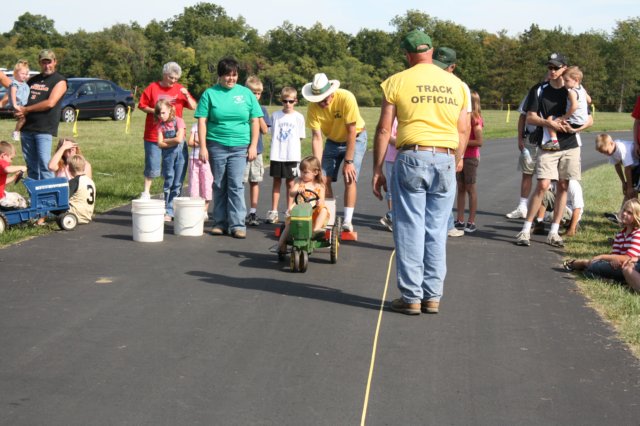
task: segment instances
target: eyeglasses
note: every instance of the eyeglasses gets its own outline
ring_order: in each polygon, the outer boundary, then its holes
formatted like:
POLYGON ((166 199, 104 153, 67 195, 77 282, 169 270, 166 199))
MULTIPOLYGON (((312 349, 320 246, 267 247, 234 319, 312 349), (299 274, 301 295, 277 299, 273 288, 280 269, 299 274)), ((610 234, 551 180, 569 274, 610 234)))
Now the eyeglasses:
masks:
POLYGON ((285 104, 293 104, 297 101, 295 100, 282 100, 282 103, 285 104))
POLYGON ((552 66, 554 65, 549 65, 547 70, 556 71, 562 68, 563 67, 552 66))

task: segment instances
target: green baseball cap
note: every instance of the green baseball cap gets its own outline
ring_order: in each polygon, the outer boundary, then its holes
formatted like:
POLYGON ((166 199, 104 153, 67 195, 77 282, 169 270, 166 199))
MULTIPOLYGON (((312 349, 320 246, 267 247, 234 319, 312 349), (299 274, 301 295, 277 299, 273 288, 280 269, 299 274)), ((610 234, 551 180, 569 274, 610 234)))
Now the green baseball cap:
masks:
POLYGON ((425 33, 417 29, 408 33, 404 38, 401 43, 400 47, 410 53, 422 53, 427 51, 432 48, 432 42, 430 37, 425 33), (425 45, 429 47, 425 48, 419 48, 425 45))
POLYGON ((456 59, 457 59, 455 50, 447 47, 439 47, 434 51, 433 58, 433 63, 443 69, 447 68, 451 65, 456 63, 456 59))

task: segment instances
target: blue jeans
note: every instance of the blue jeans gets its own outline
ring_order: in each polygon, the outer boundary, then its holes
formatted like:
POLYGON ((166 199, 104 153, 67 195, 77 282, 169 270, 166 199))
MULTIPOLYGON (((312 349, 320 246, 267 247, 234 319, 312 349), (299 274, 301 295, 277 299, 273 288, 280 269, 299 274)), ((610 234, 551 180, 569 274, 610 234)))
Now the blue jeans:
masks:
POLYGON ((403 300, 408 303, 420 303, 422 299, 438 301, 442 296, 444 279, 446 275, 446 257, 447 223, 454 203, 456 188, 454 156, 446 153, 435 153, 428 151, 409 151, 399 151, 394 167, 392 180, 394 236, 396 249, 397 281, 403 300))
POLYGON ((621 268, 614 269, 608 261, 599 260, 592 263, 584 272, 584 276, 591 278, 610 279, 620 282, 626 282, 622 272, 621 268))
POLYGON ((53 178, 55 174, 49 170, 48 165, 51 158, 52 139, 52 135, 48 134, 28 132, 22 132, 21 137, 22 153, 28 169, 28 177, 37 180, 53 178))
MULTIPOLYGON (((338 175, 341 163, 344 159, 346 151, 346 143, 338 143, 327 138, 323 152, 322 167, 324 175, 330 177, 333 182, 336 182, 338 175)), ((353 160, 356 171, 356 180, 359 174, 365 152, 367 148, 367 134, 366 130, 362 130, 356 137, 355 151, 353 160)))
POLYGON ((207 141, 207 147, 209 155, 209 160, 214 178, 213 193, 213 215, 214 227, 232 233, 236 231, 246 231, 245 222, 246 210, 243 180, 245 168, 247 163, 247 146, 226 146, 216 142, 207 141))
POLYGON ((145 161, 144 176, 148 178, 155 178, 161 176, 162 153, 162 149, 158 147, 157 143, 151 142, 145 140, 144 143, 145 157, 145 161))
POLYGON ((170 148, 162 149, 162 175, 164 179, 163 190, 166 209, 166 214, 172 217, 174 216, 173 203, 174 198, 180 195, 187 169, 188 148, 185 142, 170 148))

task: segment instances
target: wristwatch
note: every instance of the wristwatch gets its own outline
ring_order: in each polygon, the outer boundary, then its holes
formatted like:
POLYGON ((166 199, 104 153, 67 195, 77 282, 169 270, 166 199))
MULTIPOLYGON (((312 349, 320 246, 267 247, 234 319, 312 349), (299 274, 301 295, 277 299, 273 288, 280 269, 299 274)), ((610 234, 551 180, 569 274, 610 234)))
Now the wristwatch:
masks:
POLYGON ((347 159, 344 160, 345 164, 353 164, 354 162, 354 160, 345 160, 347 159))

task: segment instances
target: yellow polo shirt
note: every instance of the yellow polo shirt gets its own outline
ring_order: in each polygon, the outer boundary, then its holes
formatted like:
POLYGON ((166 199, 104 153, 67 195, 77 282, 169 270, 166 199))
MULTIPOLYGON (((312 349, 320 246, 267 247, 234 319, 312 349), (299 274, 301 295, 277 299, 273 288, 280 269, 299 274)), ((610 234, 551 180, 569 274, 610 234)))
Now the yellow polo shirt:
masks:
POLYGON ((432 64, 418 64, 388 78, 381 85, 385 97, 388 102, 395 105, 398 122, 398 129, 396 147, 415 144, 457 149, 459 141, 457 124, 461 110, 466 110, 466 106, 469 101, 463 82, 456 76, 441 69, 437 66, 432 64))
POLYGON ((327 108, 323 108, 315 103, 310 103, 308 107, 307 116, 307 123, 309 128, 313 130, 321 130, 324 136, 332 141, 342 143, 347 141, 347 124, 355 123, 356 129, 356 133, 360 133, 365 127, 365 123, 360 114, 358 105, 355 96, 349 91, 343 89, 339 89, 334 93, 334 97, 331 103, 327 108))

